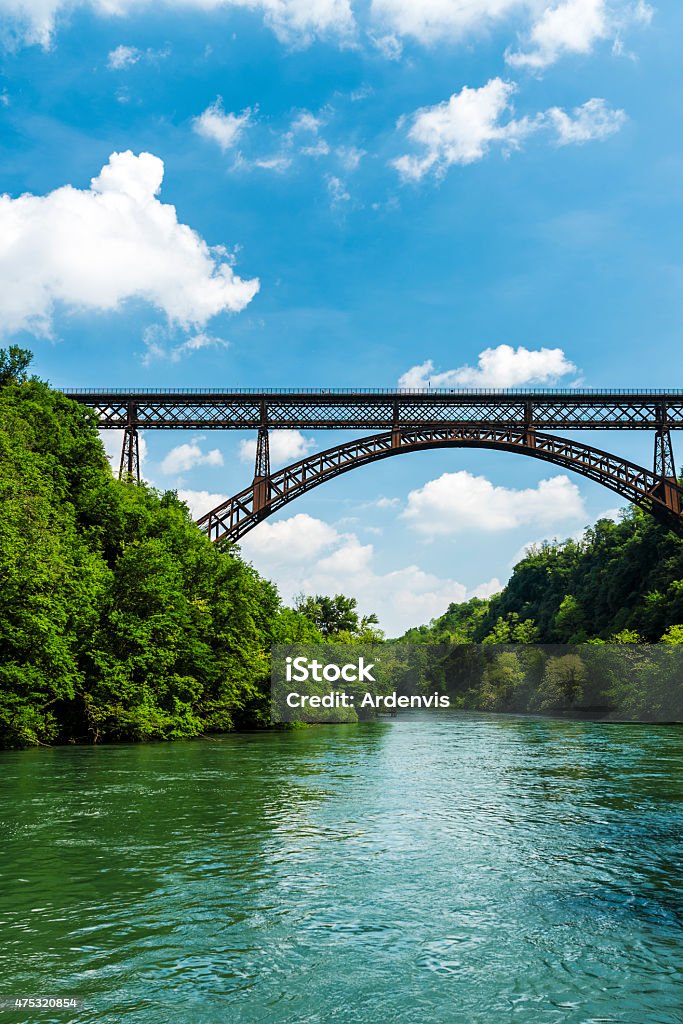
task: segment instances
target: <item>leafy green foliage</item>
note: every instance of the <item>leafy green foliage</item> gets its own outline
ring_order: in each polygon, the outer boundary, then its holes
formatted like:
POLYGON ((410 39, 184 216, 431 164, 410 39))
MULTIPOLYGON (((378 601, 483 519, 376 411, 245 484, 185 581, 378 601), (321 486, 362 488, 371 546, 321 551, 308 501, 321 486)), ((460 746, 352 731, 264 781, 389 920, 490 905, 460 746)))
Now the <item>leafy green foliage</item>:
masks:
POLYGON ((298 614, 308 620, 321 638, 339 643, 371 644, 381 642, 384 638, 382 631, 378 629, 378 618, 374 613, 361 617, 357 612, 357 599, 338 594, 333 597, 322 595, 309 596, 299 595, 295 602, 295 609, 298 614))
POLYGON ((13 383, 19 383, 27 380, 27 371, 32 359, 32 353, 13 344, 8 350, 0 349, 0 387, 13 383))
POLYGON ((409 629, 401 638, 403 643, 472 643, 479 637, 482 625, 488 614, 490 605, 489 601, 475 597, 464 603, 452 603, 444 615, 434 620, 429 624, 409 629))
POLYGON ((306 617, 282 607, 276 589, 241 560, 235 548, 212 545, 193 523, 187 508, 173 492, 161 494, 144 485, 121 484, 113 478, 91 413, 27 374, 28 354, 14 348, 0 354, 0 718, 0 746, 121 739, 170 739, 240 726, 259 726, 268 720, 269 651, 273 642, 314 641, 321 637, 306 617))
POLYGON ((402 640, 415 644, 446 644, 449 652, 423 675, 426 689, 434 685, 450 694, 455 707, 489 710, 562 714, 587 713, 612 706, 628 717, 680 720, 683 703, 680 663, 672 646, 683 642, 683 541, 644 512, 632 508, 619 523, 601 520, 577 541, 536 546, 516 565, 507 586, 491 599, 455 604, 428 625, 407 631, 402 640), (662 640, 661 647, 645 646, 662 640), (564 645, 583 645, 573 650, 564 645))
POLYGON ((679 624, 671 626, 666 630, 661 639, 662 643, 679 645, 677 644, 683 644, 683 625, 677 625, 679 624))

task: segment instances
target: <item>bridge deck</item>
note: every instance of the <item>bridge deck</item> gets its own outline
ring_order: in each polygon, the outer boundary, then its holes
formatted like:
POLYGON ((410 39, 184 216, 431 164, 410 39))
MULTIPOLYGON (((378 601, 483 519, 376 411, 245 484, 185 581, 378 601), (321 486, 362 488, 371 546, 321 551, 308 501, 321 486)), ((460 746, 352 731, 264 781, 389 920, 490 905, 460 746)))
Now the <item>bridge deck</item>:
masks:
POLYGON ((385 429, 397 426, 467 424, 566 430, 583 429, 683 429, 683 389, 670 390, 524 389, 372 389, 368 388, 174 389, 69 389, 62 389, 70 398, 95 409, 101 429, 120 429, 133 426, 144 429, 257 429, 265 423, 273 429, 385 429))

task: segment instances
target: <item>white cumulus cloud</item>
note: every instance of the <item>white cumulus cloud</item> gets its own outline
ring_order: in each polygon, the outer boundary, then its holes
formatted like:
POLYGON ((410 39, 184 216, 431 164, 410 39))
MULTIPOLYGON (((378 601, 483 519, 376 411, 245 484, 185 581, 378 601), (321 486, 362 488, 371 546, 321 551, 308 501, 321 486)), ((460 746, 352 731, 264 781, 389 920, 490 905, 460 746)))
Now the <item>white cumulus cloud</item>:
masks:
POLYGON ((193 519, 197 520, 210 511, 225 501, 227 496, 222 494, 209 492, 205 490, 179 489, 177 491, 179 499, 188 505, 193 519))
POLYGON ((161 471, 166 474, 176 474, 188 471, 198 466, 223 466, 223 457, 220 449, 213 449, 205 453, 201 448, 199 442, 202 438, 181 444, 170 450, 161 463, 161 471))
POLYGON ((545 68, 567 54, 589 54, 597 42, 611 37, 617 45, 620 39, 620 32, 633 23, 648 23, 652 16, 652 8, 641 0, 635 4, 602 0, 562 0, 562 2, 544 5, 531 26, 523 47, 520 51, 507 51, 506 58, 509 65, 537 70, 545 68))
POLYGON ((217 97, 216 101, 202 112, 193 122, 195 132, 201 136, 217 143, 223 152, 236 145, 245 129, 251 122, 253 112, 250 107, 238 114, 223 111, 222 97, 217 97))
POLYGON ((250 557, 258 557, 270 560, 280 568, 289 565, 297 565, 303 560, 316 558, 324 551, 330 548, 338 541, 340 536, 334 527, 305 513, 300 513, 276 522, 267 521, 259 525, 258 529, 245 536, 241 543, 242 550, 250 557))
MULTIPOLYGON (((269 435, 269 446, 271 465, 273 467, 286 465, 302 458, 312 449, 314 443, 312 439, 306 437, 298 430, 283 429, 285 430, 270 430, 269 435)), ((255 438, 241 440, 239 447, 239 457, 244 462, 253 464, 256 456, 257 442, 255 438)))
POLYGON ((341 532, 335 527, 305 513, 275 522, 265 521, 244 537, 240 544, 242 552, 262 574, 277 584, 286 603, 291 603, 298 593, 333 595, 340 592, 357 597, 361 613, 377 612, 382 628, 391 636, 399 635, 412 626, 422 624, 443 613, 451 602, 467 600, 471 596, 484 596, 501 589, 497 579, 481 584, 471 591, 461 582, 427 572, 413 563, 382 574, 374 567, 374 545, 362 543, 355 533, 341 532))
MULTIPOLYGON (((648 23, 653 9, 643 0, 371 0, 371 5, 349 0, 162 0, 157 6, 170 12, 198 12, 204 14, 231 8, 248 10, 261 17, 282 43, 293 48, 309 45, 314 39, 334 39, 343 45, 357 44, 360 23, 368 41, 389 59, 400 59, 406 37, 426 45, 477 40, 500 26, 517 39, 517 50, 509 46, 506 57, 511 64, 539 70, 566 54, 590 52, 600 40, 610 37, 620 44, 622 33, 632 25, 648 23)), ((78 8, 87 8, 103 18, 140 16, 153 8, 152 0, 0 0, 0 16, 15 39, 50 47, 57 24, 78 8)))
POLYGON ((150 153, 115 152, 87 190, 67 185, 45 195, 0 196, 0 329, 8 334, 22 329, 49 336, 55 307, 59 303, 70 309, 113 312, 129 299, 142 299, 165 313, 170 321, 183 327, 202 326, 217 313, 243 310, 260 288, 258 279, 244 280, 236 276, 225 248, 211 248, 196 231, 178 221, 176 208, 157 199, 164 173, 163 161, 150 153))
POLYGON ((605 0, 565 0, 557 5, 546 7, 533 25, 529 35, 529 48, 528 52, 508 53, 507 60, 511 65, 541 68, 555 62, 563 52, 584 53, 590 52, 595 42, 607 36, 611 27, 605 0))
POLYGON ((485 477, 473 475, 465 470, 445 474, 410 492, 402 516, 420 533, 429 538, 455 534, 464 530, 496 531, 512 529, 528 524, 547 525, 585 517, 586 513, 583 500, 578 487, 564 474, 540 481, 536 488, 515 489, 495 485, 485 477))
POLYGON ((399 378, 398 387, 420 389, 431 386, 435 388, 462 387, 492 387, 496 388, 519 387, 532 384, 553 384, 563 377, 577 372, 577 367, 565 355, 561 348, 543 348, 531 350, 521 346, 516 348, 505 344, 492 348, 487 348, 479 354, 477 366, 473 367, 466 365, 450 370, 435 373, 433 360, 428 360, 411 368, 399 378))
MULTIPOLYGON (((345 39, 353 34, 354 20, 349 0, 161 0, 159 7, 165 7, 172 11, 193 11, 208 12, 232 7, 250 10, 260 15, 281 41, 292 46, 308 45, 314 38, 332 35, 345 39)), ((0 0, 0 12, 15 34, 26 42, 50 47, 58 17, 80 7, 85 7, 104 17, 120 17, 142 14, 153 9, 152 0, 0 0)))
POLYGON ((372 0, 372 13, 375 23, 386 31, 401 37, 411 37, 421 43, 431 45, 443 41, 459 41, 483 35, 499 24, 509 25, 521 41, 520 50, 507 49, 506 58, 510 64, 538 70, 546 67, 565 55, 590 53, 601 40, 608 38, 618 39, 623 31, 633 25, 648 23, 652 18, 653 8, 643 0, 418 0, 372 0))
POLYGON ((501 117, 511 106, 511 98, 516 89, 515 84, 496 77, 480 88, 465 87, 447 100, 430 107, 421 108, 409 118, 408 140, 423 151, 421 155, 404 155, 394 160, 394 165, 404 179, 418 180, 431 170, 441 174, 452 164, 467 164, 481 159, 494 141, 512 147, 516 146, 531 129, 529 121, 510 119, 501 124, 501 117))
POLYGON ((593 98, 569 115, 559 107, 520 118, 513 117, 512 98, 517 89, 516 83, 495 78, 479 88, 464 87, 445 101, 419 109, 408 117, 400 119, 398 128, 408 124, 406 139, 418 151, 404 154, 391 161, 403 180, 417 182, 430 172, 441 178, 451 166, 469 164, 482 159, 495 143, 507 151, 519 148, 524 140, 533 134, 546 131, 560 144, 575 143, 604 139, 620 129, 627 117, 623 111, 609 108, 604 99, 593 98))

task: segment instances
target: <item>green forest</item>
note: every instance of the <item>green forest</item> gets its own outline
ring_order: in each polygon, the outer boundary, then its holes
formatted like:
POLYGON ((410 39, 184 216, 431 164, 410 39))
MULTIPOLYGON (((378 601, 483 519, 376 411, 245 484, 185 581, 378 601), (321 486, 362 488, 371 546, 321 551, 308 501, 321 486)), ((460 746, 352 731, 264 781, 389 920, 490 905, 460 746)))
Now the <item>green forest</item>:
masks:
MULTIPOLYGON (((353 596, 301 595, 293 608, 285 607, 275 587, 244 561, 234 544, 212 544, 193 522, 188 508, 174 493, 116 480, 105 455, 94 414, 30 374, 30 354, 14 345, 0 357, 0 747, 182 738, 235 729, 266 727, 270 721, 270 654, 273 643, 378 643, 384 639, 374 615, 360 616, 353 596)), ((600 521, 578 541, 543 546, 530 552, 515 568, 507 587, 492 599, 451 605, 441 617, 403 635, 407 643, 487 644, 681 641, 683 637, 683 541, 639 511, 632 510, 618 523, 600 521)))
POLYGON ((507 643, 578 644, 587 642, 624 643, 683 643, 683 540, 646 513, 632 506, 624 513, 620 522, 603 519, 585 531, 581 539, 536 546, 514 567, 510 580, 500 593, 487 600, 475 598, 465 603, 451 605, 444 614, 428 624, 407 631, 401 639, 408 643, 507 643))
POLYGON ((92 413, 28 374, 30 354, 14 346, 0 356, 0 747, 63 743, 181 738, 237 728, 262 727, 269 723, 270 649, 274 643, 315 642, 338 635, 346 642, 381 640, 374 617, 359 619, 353 598, 302 599, 303 611, 284 607, 275 587, 241 559, 234 546, 212 544, 195 525, 187 508, 173 492, 160 493, 147 486, 120 482, 112 475, 92 413))

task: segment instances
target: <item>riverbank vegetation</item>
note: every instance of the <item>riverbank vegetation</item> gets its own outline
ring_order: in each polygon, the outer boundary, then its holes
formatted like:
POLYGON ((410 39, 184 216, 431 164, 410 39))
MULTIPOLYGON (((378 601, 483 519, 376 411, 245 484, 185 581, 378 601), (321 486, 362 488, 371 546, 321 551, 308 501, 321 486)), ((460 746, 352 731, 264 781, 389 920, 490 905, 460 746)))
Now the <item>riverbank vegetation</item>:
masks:
POLYGON ((384 670, 391 675, 394 688, 401 692, 446 695, 454 709, 526 714, 544 714, 617 721, 683 722, 683 647, 679 644, 607 644, 591 641, 577 645, 505 644, 485 644, 389 645, 389 658, 382 658, 384 670))
POLYGON ((452 605, 431 623, 406 631, 399 644, 429 645, 432 655, 420 677, 420 687, 426 691, 435 686, 452 697, 452 706, 474 710, 578 715, 597 714, 634 720, 683 721, 683 556, 683 540, 640 509, 630 507, 617 522, 604 519, 587 529, 580 539, 534 546, 515 566, 508 584, 495 596, 452 605))
POLYGON ((92 413, 27 374, 30 355, 14 347, 0 357, 0 745, 7 747, 52 743, 175 738, 269 722, 269 654, 272 643, 321 640, 321 634, 307 616, 283 607, 277 590, 227 545, 214 545, 195 527, 188 509, 173 492, 160 493, 145 485, 129 486, 113 478, 92 413))

